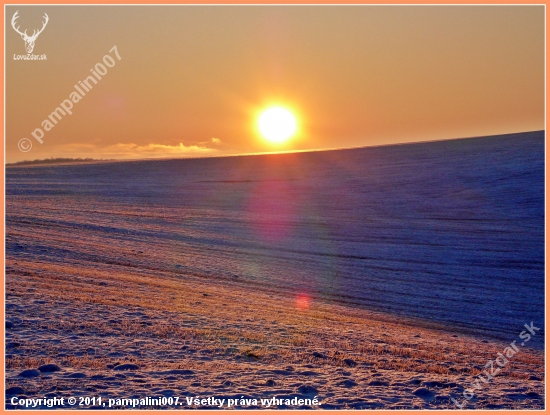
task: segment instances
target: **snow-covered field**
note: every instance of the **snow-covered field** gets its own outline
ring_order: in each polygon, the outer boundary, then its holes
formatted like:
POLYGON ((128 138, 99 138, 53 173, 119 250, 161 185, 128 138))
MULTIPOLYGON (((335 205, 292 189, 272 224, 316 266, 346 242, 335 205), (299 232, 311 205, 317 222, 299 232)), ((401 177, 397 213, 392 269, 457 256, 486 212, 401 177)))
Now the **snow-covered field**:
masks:
POLYGON ((120 162, 7 168, 6 309, 8 324, 6 343, 7 386, 10 396, 90 396, 117 397, 174 396, 229 397, 318 396, 322 408, 451 408, 486 365, 531 322, 542 329, 515 355, 497 377, 477 390, 469 408, 542 408, 544 392, 544 132, 505 136, 372 148, 293 154, 186 160, 120 162), (53 362, 63 370, 52 372, 20 372, 53 362))

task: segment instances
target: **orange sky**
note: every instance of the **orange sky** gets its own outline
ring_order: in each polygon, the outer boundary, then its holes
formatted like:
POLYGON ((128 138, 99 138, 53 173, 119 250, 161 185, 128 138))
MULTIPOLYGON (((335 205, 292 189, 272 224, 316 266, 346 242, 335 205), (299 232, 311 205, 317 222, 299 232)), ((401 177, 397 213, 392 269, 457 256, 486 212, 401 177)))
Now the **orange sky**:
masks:
POLYGON ((544 127, 544 6, 16 6, 6 7, 6 153, 8 162, 49 157, 134 158, 210 156, 262 152, 362 146, 538 130, 544 127), (253 118, 259 109, 272 103, 287 105, 299 115, 301 134, 283 145, 271 145, 256 134, 253 118), (90 70, 116 45, 121 58, 83 98, 43 136, 40 144, 31 134, 75 90, 74 85, 91 75, 90 70), (23 40, 11 27, 11 18, 17 9, 19 13, 18 25, 29 34, 41 27, 43 12, 49 14, 49 23, 36 40, 33 54, 48 56, 46 61, 14 60, 14 55, 26 54, 23 40), (17 146, 23 138, 29 139, 33 149, 22 153, 17 146))

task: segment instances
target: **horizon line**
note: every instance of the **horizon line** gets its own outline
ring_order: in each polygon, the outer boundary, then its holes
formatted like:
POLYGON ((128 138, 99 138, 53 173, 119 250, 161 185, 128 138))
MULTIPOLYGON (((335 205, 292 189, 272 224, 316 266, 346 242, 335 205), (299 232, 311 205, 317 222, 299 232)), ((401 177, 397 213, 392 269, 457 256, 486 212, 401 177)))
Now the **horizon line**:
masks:
MULTIPOLYGON (((432 140, 426 140, 406 142, 401 142, 386 144, 377 144, 361 146, 327 148, 296 150, 286 150, 266 152, 230 154, 224 155, 213 155, 193 157, 170 157, 127 159, 97 159, 77 161, 83 157, 57 157, 60 159, 67 158, 73 161, 61 162, 58 164, 69 164, 73 162, 85 163, 110 162, 129 162, 152 161, 186 160, 207 159, 220 158, 254 156, 284 154, 307 153, 330 151, 340 151, 369 148, 390 147, 396 146, 409 145, 444 142, 447 141, 464 140, 480 138, 486 138, 542 132, 545 132, 545 128, 540 130, 534 130, 488 135, 481 136, 477 135, 473 136, 447 138, 432 140)), ((13 167, 24 166, 24 163, 29 163, 36 162, 36 165, 40 165, 38 162, 56 159, 53 157, 43 159, 23 160, 11 163, 5 163, 5 167, 13 167)))

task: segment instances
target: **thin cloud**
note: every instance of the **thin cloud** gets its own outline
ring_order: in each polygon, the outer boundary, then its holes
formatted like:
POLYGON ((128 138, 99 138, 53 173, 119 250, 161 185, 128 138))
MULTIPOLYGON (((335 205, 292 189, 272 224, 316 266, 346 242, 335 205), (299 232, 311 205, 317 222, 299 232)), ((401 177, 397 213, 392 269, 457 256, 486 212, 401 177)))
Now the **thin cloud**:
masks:
POLYGON ((159 158, 184 156, 188 157, 208 155, 216 152, 218 150, 201 145, 191 145, 187 146, 180 142, 179 145, 170 145, 153 143, 142 145, 134 143, 121 143, 105 146, 98 146, 90 144, 70 144, 59 147, 59 153, 66 155, 84 157, 125 159, 144 158, 159 158))

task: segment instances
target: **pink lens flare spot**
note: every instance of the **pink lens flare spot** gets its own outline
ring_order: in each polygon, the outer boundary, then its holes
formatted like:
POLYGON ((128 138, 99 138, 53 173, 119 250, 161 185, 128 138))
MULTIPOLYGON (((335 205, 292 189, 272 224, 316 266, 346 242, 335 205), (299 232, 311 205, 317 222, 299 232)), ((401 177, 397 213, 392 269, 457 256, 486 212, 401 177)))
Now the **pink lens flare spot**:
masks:
POLYGON ((311 297, 306 294, 299 294, 296 298, 296 307, 301 310, 305 310, 309 308, 311 303, 311 297))

